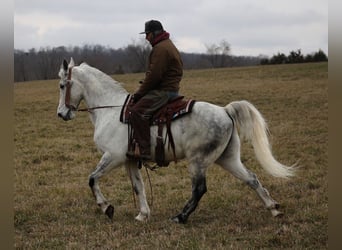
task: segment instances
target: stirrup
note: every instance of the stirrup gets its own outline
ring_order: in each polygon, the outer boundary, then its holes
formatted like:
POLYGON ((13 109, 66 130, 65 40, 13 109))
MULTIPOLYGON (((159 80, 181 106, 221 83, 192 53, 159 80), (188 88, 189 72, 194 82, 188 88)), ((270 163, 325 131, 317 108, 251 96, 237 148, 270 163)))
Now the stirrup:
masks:
POLYGON ((155 162, 154 164, 155 165, 150 165, 151 162, 152 164, 154 163, 152 162, 143 161, 142 164, 144 167, 152 171, 156 170, 157 169, 161 167, 157 164, 155 162))

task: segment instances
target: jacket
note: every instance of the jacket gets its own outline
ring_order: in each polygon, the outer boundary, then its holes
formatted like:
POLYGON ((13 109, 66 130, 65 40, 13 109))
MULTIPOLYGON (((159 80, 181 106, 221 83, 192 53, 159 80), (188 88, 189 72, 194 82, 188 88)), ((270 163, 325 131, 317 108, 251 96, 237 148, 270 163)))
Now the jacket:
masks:
POLYGON ((148 92, 152 90, 157 90, 173 92, 178 92, 179 88, 179 84, 181 80, 183 73, 183 63, 179 51, 168 37, 168 32, 166 37, 166 39, 160 41, 154 45, 151 52, 149 57, 148 68, 146 72, 144 81, 142 83, 136 93, 139 96, 144 96, 148 92))

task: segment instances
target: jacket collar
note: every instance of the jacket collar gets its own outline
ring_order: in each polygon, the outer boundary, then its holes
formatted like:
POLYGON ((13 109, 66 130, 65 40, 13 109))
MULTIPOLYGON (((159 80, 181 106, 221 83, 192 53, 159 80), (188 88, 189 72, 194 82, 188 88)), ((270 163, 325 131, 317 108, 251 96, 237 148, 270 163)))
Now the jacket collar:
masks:
POLYGON ((156 36, 153 40, 151 44, 152 44, 152 48, 153 47, 160 42, 164 40, 169 39, 170 34, 167 32, 165 31, 161 33, 156 36))

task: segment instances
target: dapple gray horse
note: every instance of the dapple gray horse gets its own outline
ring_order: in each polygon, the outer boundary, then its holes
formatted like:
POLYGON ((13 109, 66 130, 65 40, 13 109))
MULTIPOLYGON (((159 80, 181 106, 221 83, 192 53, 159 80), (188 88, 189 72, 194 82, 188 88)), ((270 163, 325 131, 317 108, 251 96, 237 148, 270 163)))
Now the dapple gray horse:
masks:
MULTIPOLYGON (((267 126, 260 112, 250 103, 246 101, 235 101, 223 107, 208 103, 199 101, 194 104, 192 113, 172 122, 171 127, 176 148, 176 158, 187 160, 192 182, 192 195, 180 213, 171 218, 176 223, 186 223, 190 214, 195 210, 201 198, 207 192, 206 179, 206 171, 209 166, 216 163, 255 190, 258 195, 274 216, 281 215, 278 203, 270 197, 269 193, 261 184, 254 173, 246 169, 240 159, 240 141, 238 131, 242 138, 247 139, 253 146, 256 157, 264 169, 272 176, 286 178, 294 175, 294 166, 288 167, 278 162, 272 155, 267 134, 267 126)), ((150 216, 150 209, 146 200, 145 189, 141 174, 135 162, 126 158, 126 153, 128 141, 128 126, 119 121, 121 108, 128 94, 121 84, 99 70, 84 63, 76 67, 71 57, 70 64, 64 59, 59 74, 61 79, 59 83, 60 91, 60 96, 57 114, 66 121, 74 118, 79 105, 83 99, 87 106, 94 129, 94 140, 97 148, 104 154, 95 169, 89 176, 89 185, 98 205, 105 214, 112 220, 115 208, 104 198, 99 186, 99 178, 118 166, 125 166, 131 177, 133 188, 139 200, 140 210, 135 219, 145 222, 150 216)), ((151 126, 151 147, 155 149, 157 132, 157 126, 151 126)), ((166 146, 165 156, 167 160, 173 161, 173 152, 166 146)), ((155 153, 151 150, 153 159, 155 153)))

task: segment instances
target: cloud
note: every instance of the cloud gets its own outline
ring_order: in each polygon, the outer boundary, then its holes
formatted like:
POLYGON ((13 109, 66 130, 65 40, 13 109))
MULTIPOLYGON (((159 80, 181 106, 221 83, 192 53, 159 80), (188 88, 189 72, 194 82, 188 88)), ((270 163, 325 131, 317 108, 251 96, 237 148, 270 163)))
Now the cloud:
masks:
POLYGON ((43 37, 48 32, 62 32, 63 28, 80 28, 82 25, 82 23, 73 21, 67 17, 51 14, 53 13, 38 13, 35 12, 27 14, 17 15, 14 18, 14 25, 19 26, 30 28, 36 30, 36 35, 39 37, 43 37))
MULTIPOLYGON (((193 37, 180 37, 180 38, 173 40, 175 44, 178 48, 182 48, 182 51, 186 51, 196 53, 194 52, 200 53, 204 51, 205 50, 205 46, 202 42, 201 39, 193 37)), ((172 37, 171 38, 172 40, 172 37)))
POLYGON ((185 52, 206 52, 205 44, 219 43, 223 38, 231 44, 233 54, 240 55, 247 53, 273 55, 279 48, 285 53, 291 49, 321 48, 327 53, 328 45, 327 41, 328 33, 328 2, 320 0, 289 0, 285 2, 269 0, 242 0, 238 1, 216 0, 191 0, 187 1, 179 0, 168 1, 146 0, 142 1, 132 0, 127 0, 120 2, 109 0, 86 1, 80 0, 67 1, 63 0, 56 1, 36 0, 15 0, 14 25, 14 42, 15 48, 24 49, 35 47, 68 45, 79 46, 83 44, 100 44, 117 48, 125 47, 132 39, 137 40, 142 36, 138 34, 144 29, 144 22, 151 19, 159 19, 163 24, 165 29, 170 32, 172 37, 179 49, 185 52))

